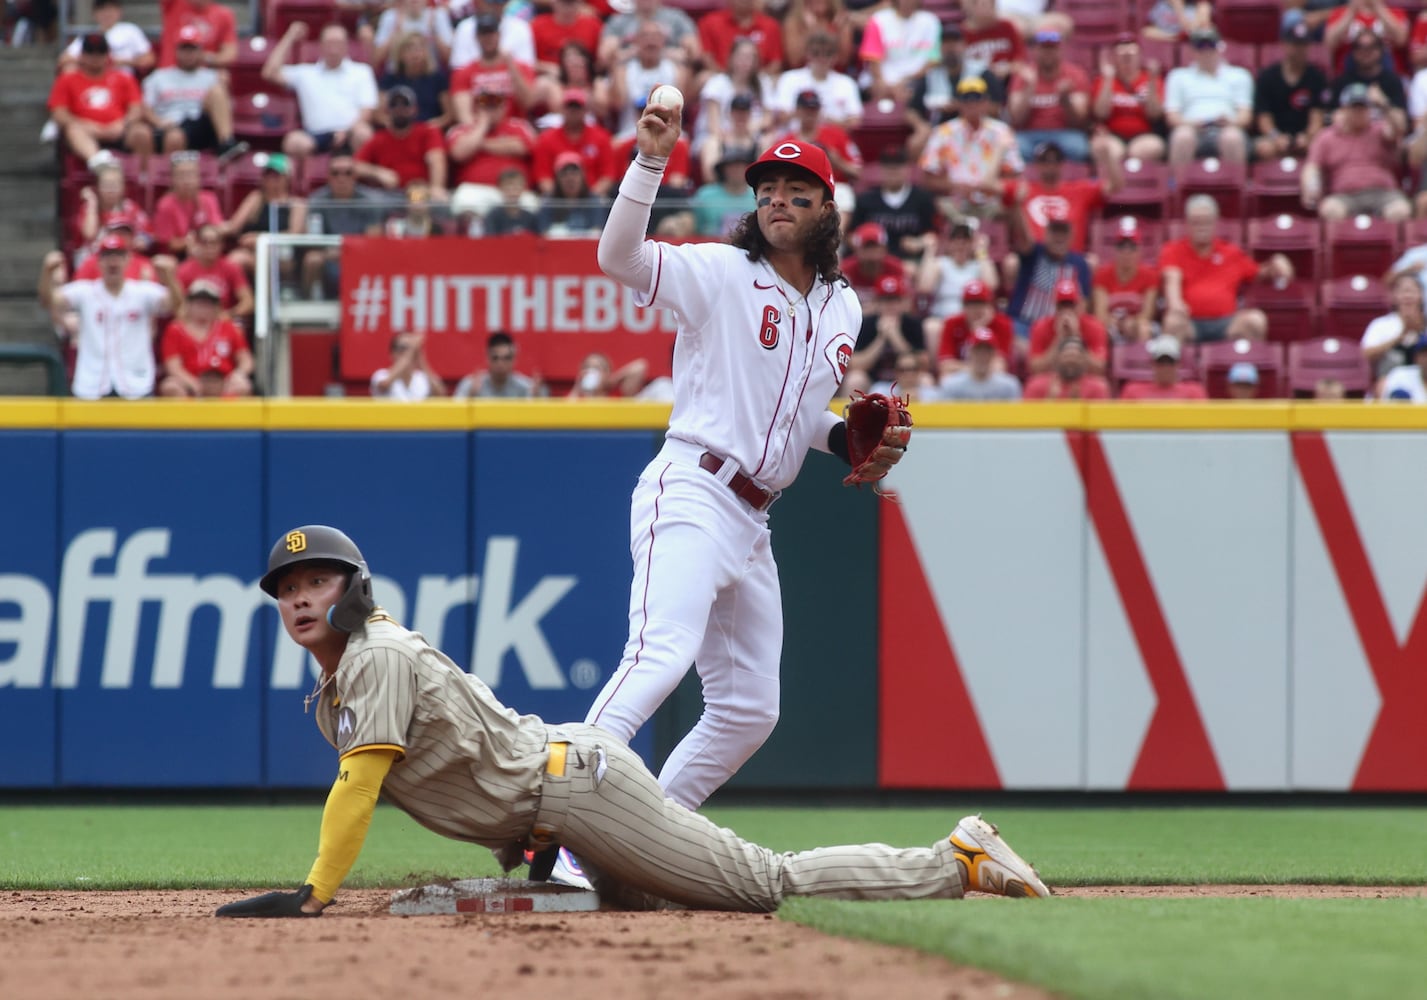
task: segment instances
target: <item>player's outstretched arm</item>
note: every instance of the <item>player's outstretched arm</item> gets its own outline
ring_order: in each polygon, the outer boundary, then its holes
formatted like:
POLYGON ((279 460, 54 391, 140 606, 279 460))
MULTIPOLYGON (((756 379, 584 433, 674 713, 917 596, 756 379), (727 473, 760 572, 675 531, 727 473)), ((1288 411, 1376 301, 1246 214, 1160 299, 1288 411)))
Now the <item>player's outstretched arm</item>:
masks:
POLYGON ((636 143, 638 154, 627 170, 599 242, 597 259, 603 273, 642 294, 651 288, 658 250, 645 242, 652 207, 662 180, 667 160, 680 134, 680 109, 649 103, 637 125, 636 143))
POLYGON ((333 897, 354 863, 364 842, 382 783, 397 754, 395 749, 382 747, 358 750, 342 758, 337 776, 325 805, 319 842, 319 855, 304 885, 297 892, 274 892, 228 904, 218 909, 215 915, 222 917, 295 917, 318 916, 333 897))

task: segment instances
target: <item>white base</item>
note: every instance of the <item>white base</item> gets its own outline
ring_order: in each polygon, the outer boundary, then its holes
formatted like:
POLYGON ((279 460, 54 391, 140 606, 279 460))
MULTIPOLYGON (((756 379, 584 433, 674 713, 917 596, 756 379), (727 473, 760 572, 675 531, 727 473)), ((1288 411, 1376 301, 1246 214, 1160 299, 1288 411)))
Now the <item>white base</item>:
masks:
POLYGON ((390 911, 394 915, 441 915, 459 913, 590 912, 599 910, 599 896, 592 891, 525 879, 503 878, 475 878, 393 892, 390 911))

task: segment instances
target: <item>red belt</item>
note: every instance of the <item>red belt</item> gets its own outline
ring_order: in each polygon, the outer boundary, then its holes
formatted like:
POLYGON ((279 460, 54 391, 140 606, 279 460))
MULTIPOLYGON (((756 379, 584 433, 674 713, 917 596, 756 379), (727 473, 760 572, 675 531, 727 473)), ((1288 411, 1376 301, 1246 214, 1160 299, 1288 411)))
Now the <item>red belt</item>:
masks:
MULTIPOLYGON (((730 478, 727 484, 733 493, 755 510, 761 512, 766 511, 777 498, 778 494, 760 487, 748 476, 739 471, 730 478)), ((717 476, 723 469, 725 461, 713 453, 705 452, 700 457, 699 464, 701 468, 717 476)))

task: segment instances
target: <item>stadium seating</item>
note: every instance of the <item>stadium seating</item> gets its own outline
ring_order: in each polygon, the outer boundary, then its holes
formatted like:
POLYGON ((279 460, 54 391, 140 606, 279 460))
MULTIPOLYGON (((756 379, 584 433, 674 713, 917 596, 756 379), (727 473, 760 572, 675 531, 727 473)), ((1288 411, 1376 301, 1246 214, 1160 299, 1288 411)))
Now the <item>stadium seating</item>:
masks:
POLYGON ((1325 337, 1337 337, 1359 341, 1368 323, 1391 308, 1386 288, 1377 276, 1355 275, 1350 277, 1336 278, 1323 284, 1321 290, 1322 314, 1321 334, 1325 337))
MULTIPOLYGON (((1111 260, 1119 232, 1121 216, 1110 218, 1098 218, 1091 221, 1088 249, 1103 261, 1111 260)), ((1160 248, 1165 239, 1164 224, 1158 220, 1150 219, 1139 219, 1138 224, 1143 260, 1150 261, 1156 259, 1160 248)))
POLYGON ((289 94, 258 92, 235 98, 233 102, 234 132, 237 137, 249 142, 254 149, 272 151, 280 150, 283 137, 299 126, 299 115, 296 99, 289 94))
POLYGON ((1315 284, 1321 279, 1321 227, 1318 220, 1287 214, 1282 214, 1269 218, 1248 219, 1245 238, 1246 248, 1256 260, 1263 261, 1276 254, 1282 254, 1290 260, 1298 278, 1315 284))
POLYGON ((1281 288, 1269 282, 1255 281, 1247 286, 1241 300, 1243 307, 1260 309, 1266 314, 1268 321, 1268 341, 1286 343, 1316 336, 1318 317, 1315 286, 1305 281, 1294 281, 1281 288))
MULTIPOLYGON (((171 187, 172 164, 167 156, 156 155, 152 158, 149 179, 150 197, 154 206, 171 187)), ((221 184, 220 172, 216 157, 208 153, 201 153, 198 160, 200 172, 200 184, 202 188, 217 191, 221 184)))
POLYGON ((1206 389, 1211 398, 1227 398, 1227 372, 1235 363, 1249 362, 1255 365, 1259 374, 1257 398, 1274 398, 1285 394, 1285 353, 1282 343, 1256 342, 1241 338, 1233 341, 1222 341, 1200 345, 1199 363, 1206 389))
POLYGON ((1220 214, 1228 218, 1237 218, 1242 215, 1247 173, 1245 166, 1211 157, 1184 165, 1175 170, 1174 213, 1182 216, 1186 200, 1195 194, 1204 193, 1213 196, 1218 203, 1220 214))
POLYGON ((271 87, 262 77, 262 70, 270 53, 271 45, 267 38, 259 35, 239 41, 237 58, 228 70, 230 78, 230 93, 235 98, 243 97, 271 87))
POLYGON ((261 186, 262 169, 255 161, 256 154, 248 154, 229 164, 223 173, 220 191, 220 199, 226 216, 231 216, 248 193, 261 186))
POLYGON ((1366 215, 1361 215, 1354 218, 1324 223, 1324 245, 1326 253, 1324 278, 1333 278, 1361 274, 1377 276, 1385 275, 1402 250, 1402 231, 1400 225, 1366 215))
POLYGON ((1294 157, 1284 157, 1256 162, 1251 169, 1246 187, 1245 212, 1252 217, 1264 217, 1286 213, 1310 215, 1315 214, 1303 206, 1301 194, 1301 174, 1303 161, 1294 157))
POLYGON ((1163 162, 1142 160, 1136 156, 1125 159, 1123 166, 1124 183, 1120 190, 1107 197, 1103 213, 1108 217, 1127 214, 1142 218, 1162 218, 1168 214, 1170 201, 1169 170, 1163 162))
POLYGON ((1341 381, 1348 396, 1362 397, 1371 384, 1371 374, 1357 341, 1331 337, 1324 337, 1287 345, 1287 376, 1289 394, 1296 396, 1311 396, 1318 381, 1324 378, 1332 378, 1341 381))
POLYGON ((872 162, 878 159, 883 149, 904 147, 911 134, 911 129, 906 121, 904 105, 894 104, 889 108, 878 107, 879 102, 865 103, 862 121, 851 133, 851 137, 858 147, 865 162, 872 162))
MULTIPOLYGON (((1215 224, 1215 237, 1242 246, 1244 237, 1243 220, 1237 217, 1220 217, 1215 224)), ((1185 220, 1181 216, 1168 220, 1165 224, 1165 242, 1183 239, 1188 234, 1185 220)))
POLYGON ((1215 7, 1215 22, 1224 38, 1231 41, 1255 44, 1276 42, 1280 38, 1281 4, 1272 0, 1217 0, 1215 7))

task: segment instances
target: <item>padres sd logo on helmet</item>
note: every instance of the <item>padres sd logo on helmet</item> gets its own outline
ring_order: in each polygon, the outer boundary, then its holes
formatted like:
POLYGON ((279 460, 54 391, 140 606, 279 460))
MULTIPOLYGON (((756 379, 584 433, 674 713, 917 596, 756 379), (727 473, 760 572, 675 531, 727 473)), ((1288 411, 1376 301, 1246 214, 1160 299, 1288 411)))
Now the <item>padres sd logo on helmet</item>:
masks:
POLYGON ((285 548, 290 553, 299 553, 305 551, 307 547, 307 535, 301 530, 295 530, 288 533, 285 537, 285 548))

